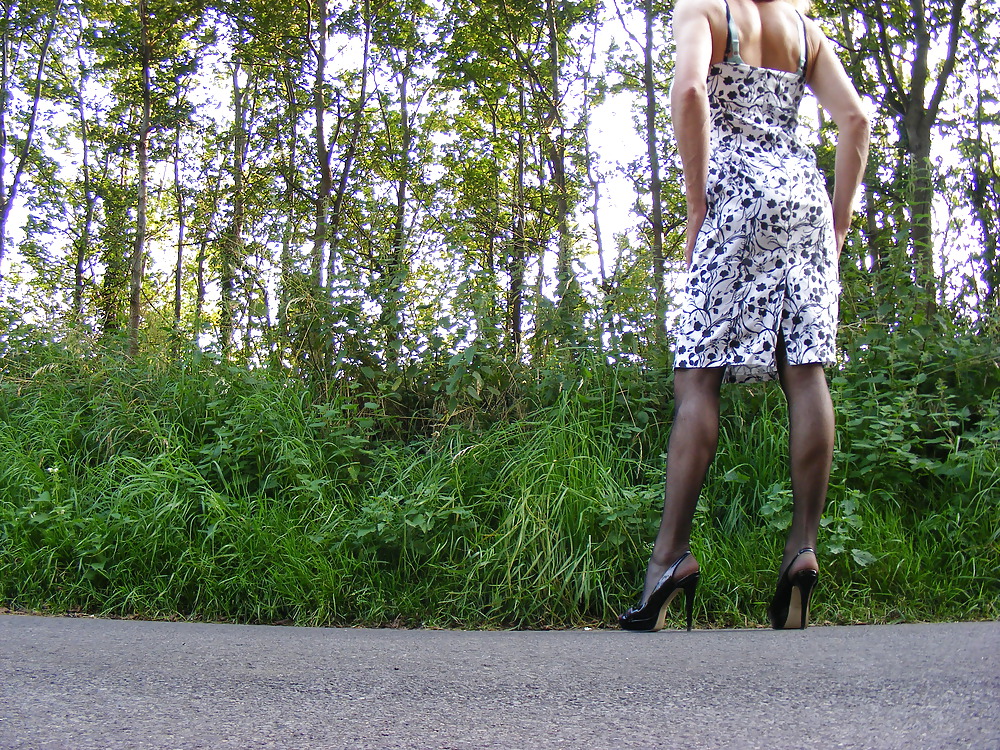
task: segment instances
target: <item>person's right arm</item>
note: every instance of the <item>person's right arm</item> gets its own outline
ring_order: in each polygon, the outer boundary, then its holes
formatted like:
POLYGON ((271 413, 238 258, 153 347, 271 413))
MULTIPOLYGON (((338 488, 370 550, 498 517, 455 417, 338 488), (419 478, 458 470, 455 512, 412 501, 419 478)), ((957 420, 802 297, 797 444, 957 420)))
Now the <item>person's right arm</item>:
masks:
POLYGON ((696 238, 707 213, 706 190, 710 143, 709 107, 706 80, 711 62, 713 38, 704 0, 678 0, 673 15, 673 32, 676 45, 674 77, 671 89, 671 116, 681 162, 686 193, 687 213, 685 256, 686 263, 690 266, 696 238))
POLYGON ((855 195, 864 175, 867 159, 870 135, 870 122, 861 100, 828 39, 810 22, 811 41, 817 41, 818 47, 808 80, 809 86, 822 106, 830 115, 838 129, 832 207, 837 250, 839 256, 852 220, 855 195))

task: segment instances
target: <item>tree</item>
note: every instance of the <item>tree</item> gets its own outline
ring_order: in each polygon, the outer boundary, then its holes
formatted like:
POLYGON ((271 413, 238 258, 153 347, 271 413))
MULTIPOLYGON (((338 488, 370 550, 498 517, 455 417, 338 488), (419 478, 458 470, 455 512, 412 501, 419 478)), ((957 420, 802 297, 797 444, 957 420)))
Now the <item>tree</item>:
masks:
POLYGON ((968 28, 964 16, 965 0, 912 0, 908 2, 865 0, 862 4, 849 9, 838 8, 842 23, 832 34, 845 42, 848 50, 856 50, 851 71, 860 88, 880 100, 894 123, 894 135, 904 158, 899 166, 904 194, 900 195, 908 215, 908 243, 912 281, 921 288, 925 315, 931 318, 937 309, 939 297, 934 255, 934 173, 931 157, 932 136, 938 126, 942 104, 959 60, 959 41, 968 28))
POLYGON ((62 0, 56 0, 48 5, 18 3, 14 0, 5 0, 2 4, 3 16, 0 20, 0 282, 3 278, 2 269, 7 247, 7 224, 32 154, 49 50, 60 19, 62 0), (27 75, 26 82, 31 93, 29 109, 16 118, 13 106, 13 90, 20 74, 27 75), (44 29, 40 42, 35 31, 38 27, 44 29), (12 174, 8 185, 7 169, 12 166, 12 174), (14 131, 18 124, 24 129, 20 134, 14 131), (11 123, 12 117, 20 123, 11 123))
POLYGON ((654 337, 661 346, 666 340, 668 302, 664 279, 665 273, 663 204, 665 200, 661 177, 660 148, 662 124, 658 116, 659 107, 657 102, 659 91, 657 83, 662 78, 658 74, 656 48, 660 37, 656 29, 660 7, 652 0, 643 0, 642 7, 645 33, 641 40, 629 31, 626 20, 616 4, 619 19, 623 28, 635 47, 642 50, 641 82, 643 95, 644 137, 647 147, 648 185, 650 205, 649 220, 650 251, 652 262, 652 282, 654 291, 657 322, 654 331, 654 337))

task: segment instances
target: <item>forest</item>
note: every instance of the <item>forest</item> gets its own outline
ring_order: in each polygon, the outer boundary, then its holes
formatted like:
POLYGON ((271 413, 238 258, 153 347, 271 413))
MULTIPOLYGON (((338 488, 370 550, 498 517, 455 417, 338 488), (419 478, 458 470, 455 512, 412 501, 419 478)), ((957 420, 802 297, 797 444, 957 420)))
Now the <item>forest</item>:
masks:
MULTIPOLYGON (((0 21, 0 610, 315 625, 539 628, 611 625, 635 597, 658 520, 672 407, 671 328, 683 279, 684 196, 669 114, 672 3, 655 0, 143 0, 3 0, 0 21)), ((994 0, 815 0, 809 12, 829 36, 872 115, 874 131, 867 173, 843 256, 838 365, 828 370, 838 421, 834 472, 818 550, 822 574, 814 620, 836 624, 1000 617, 1000 100, 1000 5, 994 0)), ((776 384, 724 389, 721 445, 697 510, 693 550, 703 566, 695 619, 701 627, 762 626, 790 513, 785 400, 776 384)), ((799 129, 831 178, 837 131, 813 99, 804 104, 799 129)))

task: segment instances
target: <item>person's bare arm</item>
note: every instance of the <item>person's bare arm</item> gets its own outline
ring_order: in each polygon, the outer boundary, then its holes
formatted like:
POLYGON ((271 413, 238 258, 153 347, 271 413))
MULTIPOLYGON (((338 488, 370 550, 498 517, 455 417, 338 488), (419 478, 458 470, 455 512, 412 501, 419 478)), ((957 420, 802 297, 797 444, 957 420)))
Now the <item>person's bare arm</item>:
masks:
POLYGON ((817 41, 818 48, 808 82, 820 104, 831 116, 838 129, 834 179, 833 216, 838 256, 842 249, 851 223, 855 195, 864 175, 867 159, 870 135, 870 122, 861 100, 830 43, 812 23, 811 37, 817 41))
POLYGON ((673 31, 676 47, 674 78, 671 89, 671 116, 682 165, 687 204, 687 217, 685 259, 689 266, 691 261, 695 240, 706 215, 706 187, 708 168, 710 139, 709 108, 706 83, 712 52, 712 34, 704 0, 679 0, 675 7, 673 19, 673 31))

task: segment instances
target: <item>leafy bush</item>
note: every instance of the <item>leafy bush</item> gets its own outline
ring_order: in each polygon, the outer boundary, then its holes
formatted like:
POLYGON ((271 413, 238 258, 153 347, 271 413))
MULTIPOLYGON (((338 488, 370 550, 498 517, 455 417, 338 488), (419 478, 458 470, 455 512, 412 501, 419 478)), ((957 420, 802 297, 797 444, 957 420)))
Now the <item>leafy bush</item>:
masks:
MULTIPOLYGON (((606 360, 594 352, 554 357, 551 367, 532 372, 499 361, 480 352, 423 373, 411 370, 392 379, 324 383, 321 396, 281 372, 215 361, 195 352, 167 361, 127 361, 110 350, 50 341, 24 330, 8 338, 0 383, 0 599, 13 606, 132 616, 333 624, 548 627, 610 622, 635 596, 659 517, 671 401, 670 382, 662 370, 606 360)), ((996 361, 983 341, 933 339, 917 332, 863 342, 831 379, 840 424, 830 500, 821 535, 822 591, 815 615, 832 622, 998 617, 1000 404, 996 361)), ((694 549, 704 567, 696 614, 703 625, 761 625, 792 506, 787 479, 785 405, 778 387, 725 388, 720 449, 696 512, 694 549)))

